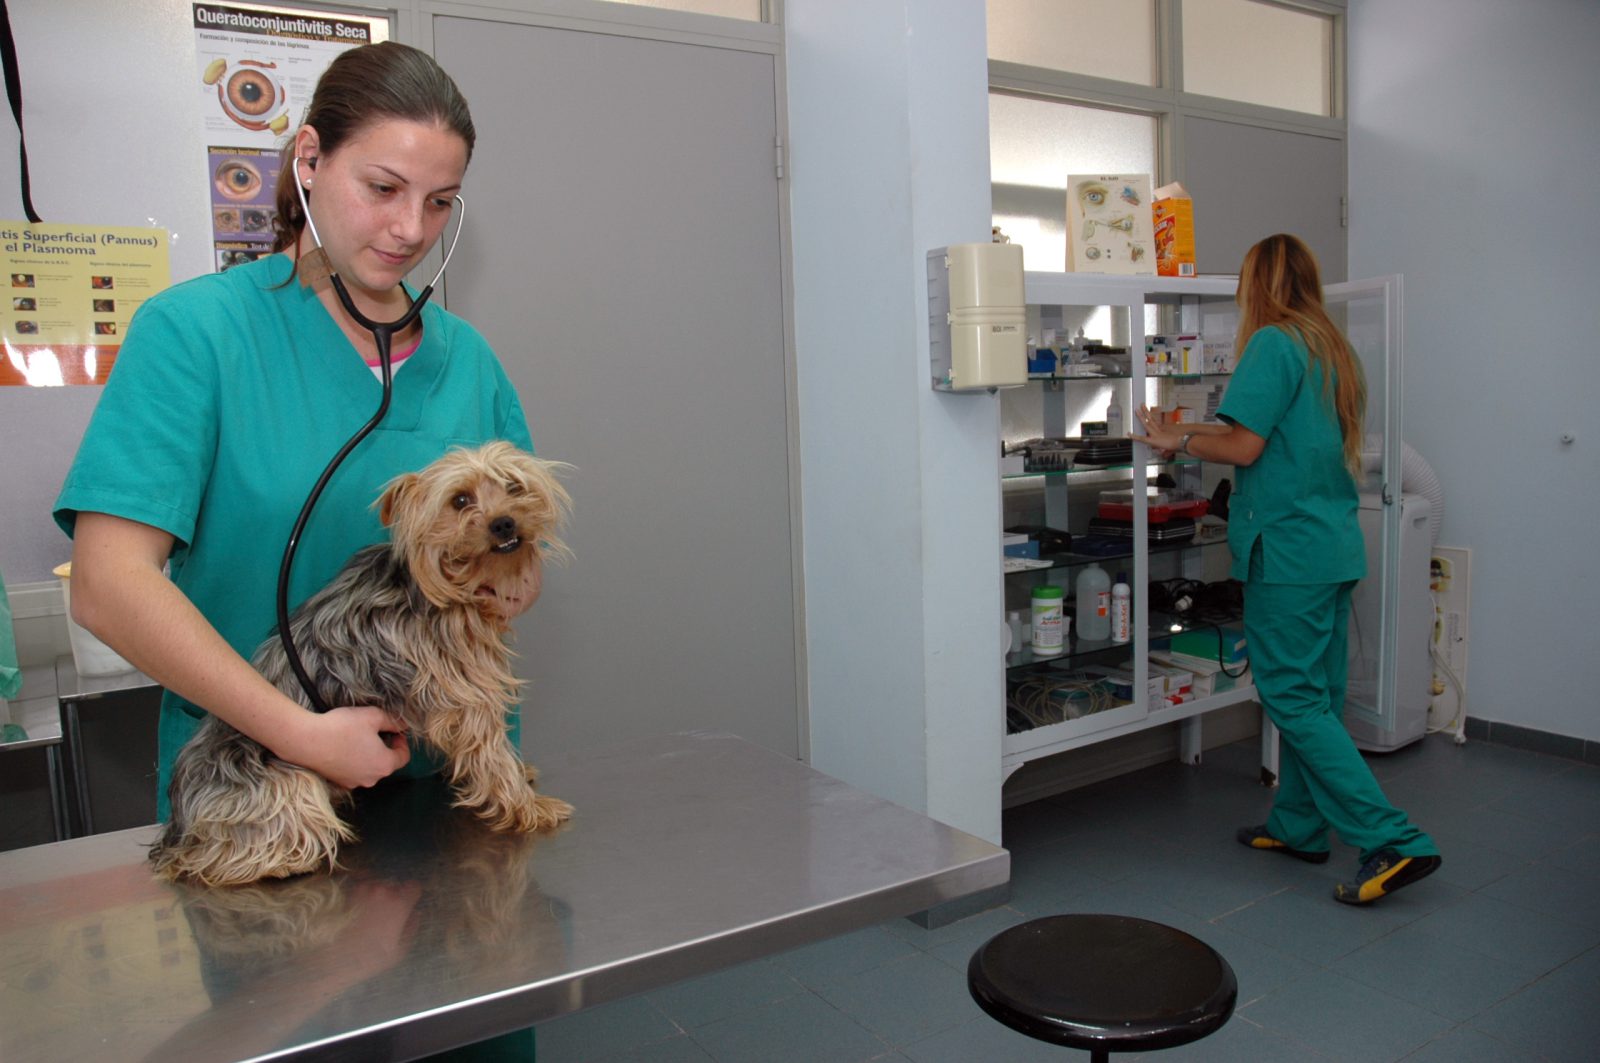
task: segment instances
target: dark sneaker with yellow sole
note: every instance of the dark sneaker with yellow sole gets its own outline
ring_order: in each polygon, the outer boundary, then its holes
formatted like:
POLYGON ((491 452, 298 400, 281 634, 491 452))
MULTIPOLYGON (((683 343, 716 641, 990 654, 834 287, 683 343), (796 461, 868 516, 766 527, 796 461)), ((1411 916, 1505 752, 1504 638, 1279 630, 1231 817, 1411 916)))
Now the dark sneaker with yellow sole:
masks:
POLYGON ((1354 882, 1337 884, 1334 893, 1335 899, 1351 905, 1365 905, 1420 880, 1439 868, 1442 862, 1439 856, 1402 857, 1395 849, 1387 847, 1380 850, 1363 865, 1354 882))
POLYGON ((1329 858, 1329 851, 1308 851, 1291 848, 1285 843, 1271 836, 1264 825, 1260 826, 1240 828, 1236 834, 1237 841, 1248 847, 1280 853, 1310 863, 1325 863, 1329 858))

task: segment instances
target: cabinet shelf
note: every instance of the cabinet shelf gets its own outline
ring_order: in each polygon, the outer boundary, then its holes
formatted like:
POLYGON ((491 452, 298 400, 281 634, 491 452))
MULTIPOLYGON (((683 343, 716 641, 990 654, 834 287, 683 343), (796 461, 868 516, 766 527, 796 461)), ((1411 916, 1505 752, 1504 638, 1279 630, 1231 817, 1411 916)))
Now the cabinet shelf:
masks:
MULTIPOLYGON (((1074 631, 1067 639, 1063 652, 1055 654, 1035 655, 1028 646, 1013 650, 1006 658, 1008 677, 1036 670, 1062 670, 1059 666, 1086 663, 1117 650, 1131 657, 1134 652, 1134 642, 1116 643, 1109 639, 1097 640, 1079 639, 1074 631)), ((1189 620, 1173 614, 1157 613, 1152 616, 1149 628, 1149 638, 1151 642, 1169 639, 1174 635, 1190 631, 1215 630, 1224 624, 1237 623, 1239 618, 1223 619, 1189 620)))
MULTIPOLYGON (((1053 562, 1048 568, 1043 566, 1019 569, 1005 572, 1007 577, 1028 574, 1037 574, 1090 564, 1131 560, 1134 556, 1131 538, 1126 552, 1111 554, 1062 553, 1041 559, 1053 562)), ((1148 554, 1177 553, 1187 549, 1213 548, 1227 545, 1225 538, 1204 542, 1190 540, 1153 543, 1148 544, 1148 554)))
POLYGON ((1081 466, 1062 470, 1036 471, 1006 474, 1001 477, 1005 481, 1013 481, 1029 478, 1061 478, 1096 473, 1132 470, 1141 464, 1147 467, 1179 465, 1202 465, 1202 460, 1186 456, 1181 458, 1175 457, 1170 460, 1155 459, 1141 463, 1129 463, 1081 466))
MULTIPOLYGON (((1037 657, 1023 645, 1002 662, 1008 691, 1002 763, 1007 774, 1029 761, 1166 723, 1182 723, 1180 757, 1198 763, 1201 750, 1199 719, 1203 714, 1253 697, 1251 686, 1223 690, 1202 699, 1173 703, 1182 691, 1165 691, 1165 674, 1150 665, 1176 632, 1218 628, 1218 623, 1173 620, 1151 610, 1155 574, 1183 580, 1216 580, 1228 569, 1214 550, 1222 541, 1151 542, 1141 534, 1104 555, 1075 551, 1044 557, 1049 565, 1005 573, 1006 607, 1025 608, 1029 589, 1043 582, 1070 584, 1080 567, 1093 563, 1127 574, 1136 626, 1130 643, 1081 640, 1070 629, 1064 653, 1037 657), (1116 686, 1123 697, 1065 689, 1091 665, 1129 671, 1133 681, 1116 686), (1046 573, 1038 579, 1012 580, 1016 572, 1046 573)), ((1134 354, 1127 372, 1106 364, 1103 376, 1077 376, 1059 372, 1029 378, 1043 386, 1002 393, 1002 422, 1013 435, 1020 427, 1042 438, 1067 438, 1071 428, 1096 419, 1110 389, 1126 415, 1130 405, 1215 412, 1215 394, 1230 382, 1233 372, 1157 372, 1138 358, 1151 332, 1219 338, 1237 323, 1236 277, 1184 278, 1029 272, 1024 277, 1030 329, 1075 328, 1092 319, 1106 342, 1134 354)), ((1136 445, 1131 459, 1112 464, 1002 474, 1005 523, 1081 531, 1097 510, 1095 488, 1131 489, 1134 522, 1143 532, 1151 509, 1146 489, 1158 482, 1189 498, 1207 497, 1228 467, 1179 454, 1168 460, 1136 445)), ((1383 440, 1382 497, 1387 498, 1399 476, 1399 278, 1329 285, 1324 298, 1361 358, 1369 385, 1369 431, 1383 440)), ((1383 642, 1372 655, 1371 676, 1361 678, 1378 689, 1370 716, 1392 718, 1394 628, 1390 595, 1398 566, 1388 547, 1374 552, 1371 582, 1383 601, 1381 621, 1367 625, 1383 642)), ((1386 506, 1380 515, 1386 543, 1398 541, 1398 511, 1386 506)), ((1358 695, 1351 695, 1349 711, 1367 711, 1358 695)))

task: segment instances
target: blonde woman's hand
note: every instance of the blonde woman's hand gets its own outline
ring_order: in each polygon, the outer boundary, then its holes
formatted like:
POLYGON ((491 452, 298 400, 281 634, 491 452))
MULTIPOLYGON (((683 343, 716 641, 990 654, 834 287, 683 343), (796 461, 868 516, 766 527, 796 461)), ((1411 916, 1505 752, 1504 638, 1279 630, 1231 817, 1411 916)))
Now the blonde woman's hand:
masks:
POLYGON ((1130 438, 1143 443, 1155 450, 1163 460, 1172 458, 1181 444, 1183 432, 1177 430, 1178 426, 1163 424, 1145 404, 1141 404, 1135 411, 1136 418, 1145 431, 1144 435, 1130 433, 1130 438))

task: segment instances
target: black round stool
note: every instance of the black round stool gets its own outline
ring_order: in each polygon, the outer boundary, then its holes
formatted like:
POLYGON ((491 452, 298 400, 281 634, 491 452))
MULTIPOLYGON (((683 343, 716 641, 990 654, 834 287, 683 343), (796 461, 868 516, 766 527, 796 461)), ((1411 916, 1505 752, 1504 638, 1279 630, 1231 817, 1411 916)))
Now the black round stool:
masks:
POLYGON ((1203 1038, 1223 1026, 1233 1013, 1237 996, 1236 976, 1224 958, 1204 942, 1177 929, 1144 919, 1106 914, 1080 914, 1038 918, 1003 931, 978 948, 968 964, 968 986, 975 1001, 991 1017, 1032 1038, 1090 1051, 1095 1063, 1107 1063, 1110 1052, 1133 1052, 1171 1047, 1203 1038))

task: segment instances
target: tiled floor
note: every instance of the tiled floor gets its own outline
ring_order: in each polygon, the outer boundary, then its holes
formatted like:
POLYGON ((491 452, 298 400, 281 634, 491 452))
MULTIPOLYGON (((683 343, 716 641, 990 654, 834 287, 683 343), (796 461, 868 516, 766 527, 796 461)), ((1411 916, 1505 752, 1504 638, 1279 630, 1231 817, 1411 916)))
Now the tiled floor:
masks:
POLYGON ((963 969, 972 951, 992 934, 1030 917, 1065 912, 1112 912, 1154 919, 1200 936, 1230 960, 1241 986, 1236 1014, 1216 1035, 1188 1046, 1115 1059, 1455 1063, 1600 1059, 1600 768, 1480 742, 1456 746, 1438 736, 1370 762, 1391 797, 1440 842, 1445 863, 1432 878, 1366 909, 1334 903, 1332 885, 1355 870, 1354 850, 1336 845, 1332 861, 1319 867, 1244 848, 1231 837, 1236 826, 1262 821, 1271 796, 1256 783, 1255 740, 1208 752, 1204 766, 1161 765, 1007 812, 1004 841, 1014 857, 1011 903, 931 932, 901 919, 654 993, 602 1006, 539 1028, 540 1063, 673 1061, 994 1063, 1087 1059, 1087 1054, 1032 1041, 987 1018, 968 997, 963 969))

